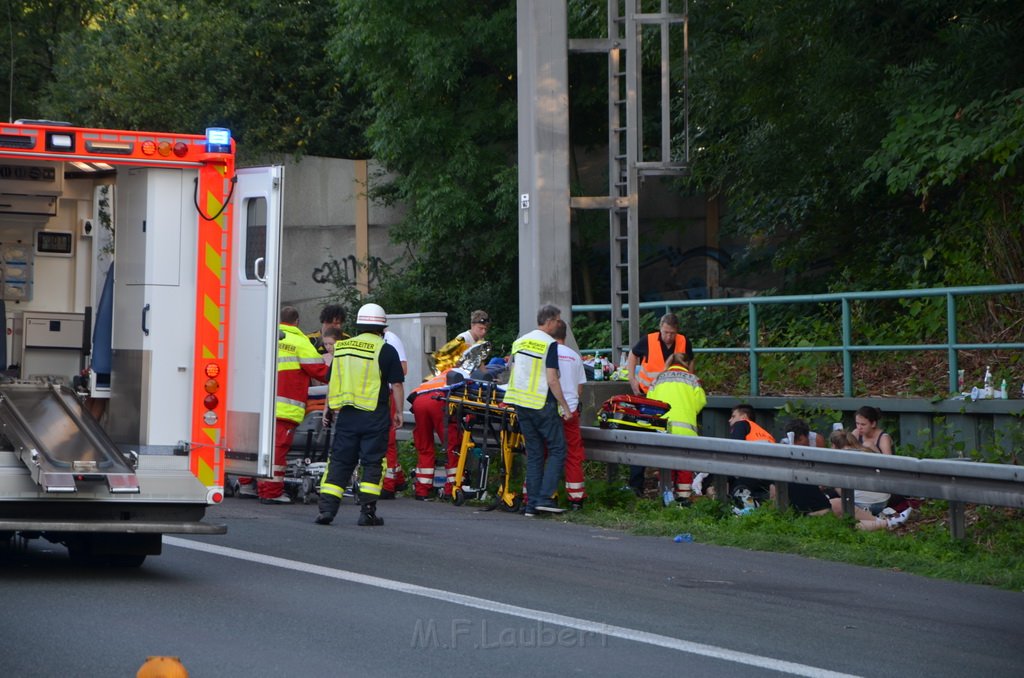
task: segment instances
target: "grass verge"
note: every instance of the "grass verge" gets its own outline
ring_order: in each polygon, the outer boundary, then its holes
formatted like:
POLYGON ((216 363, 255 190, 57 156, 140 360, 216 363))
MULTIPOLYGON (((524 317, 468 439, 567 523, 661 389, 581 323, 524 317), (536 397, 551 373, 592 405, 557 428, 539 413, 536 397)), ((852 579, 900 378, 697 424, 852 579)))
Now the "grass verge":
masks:
POLYGON ((894 531, 862 532, 853 528, 853 520, 831 516, 803 517, 791 512, 782 513, 767 505, 743 516, 733 515, 731 507, 709 499, 698 499, 691 508, 663 507, 657 499, 636 499, 632 494, 599 482, 588 482, 589 497, 584 511, 568 514, 566 520, 642 535, 667 537, 689 533, 696 542, 754 550, 786 553, 877 568, 885 568, 941 579, 989 586, 1024 592, 1024 510, 969 506, 967 512, 967 538, 961 541, 950 538, 946 502, 928 501, 901 527, 894 531))

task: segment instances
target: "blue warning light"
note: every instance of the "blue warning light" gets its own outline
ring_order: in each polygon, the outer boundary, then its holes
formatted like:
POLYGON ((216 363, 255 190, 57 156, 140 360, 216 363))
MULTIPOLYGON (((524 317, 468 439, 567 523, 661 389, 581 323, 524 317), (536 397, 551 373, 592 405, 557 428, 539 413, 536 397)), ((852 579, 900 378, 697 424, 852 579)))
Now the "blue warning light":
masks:
POLYGON ((226 128, 206 128, 206 153, 231 153, 231 131, 226 128))

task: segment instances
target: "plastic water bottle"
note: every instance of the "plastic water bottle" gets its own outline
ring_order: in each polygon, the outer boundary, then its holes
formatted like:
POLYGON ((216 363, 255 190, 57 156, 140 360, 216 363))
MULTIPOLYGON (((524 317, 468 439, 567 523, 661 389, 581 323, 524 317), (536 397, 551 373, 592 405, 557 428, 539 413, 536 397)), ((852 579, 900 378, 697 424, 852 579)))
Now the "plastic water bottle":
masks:
POLYGON ((1001 399, 1008 399, 1008 387, 1006 379, 1004 378, 1001 383, 1000 395, 1001 399))
POLYGON ((992 399, 994 396, 993 377, 989 366, 986 366, 986 370, 984 376, 984 399, 992 399))
POLYGON ((594 359, 594 367, 593 372, 595 381, 603 381, 604 377, 603 364, 603 360, 600 356, 594 359))
POLYGON ((671 506, 675 500, 673 491, 670 489, 666 489, 663 493, 663 502, 665 507, 671 506))

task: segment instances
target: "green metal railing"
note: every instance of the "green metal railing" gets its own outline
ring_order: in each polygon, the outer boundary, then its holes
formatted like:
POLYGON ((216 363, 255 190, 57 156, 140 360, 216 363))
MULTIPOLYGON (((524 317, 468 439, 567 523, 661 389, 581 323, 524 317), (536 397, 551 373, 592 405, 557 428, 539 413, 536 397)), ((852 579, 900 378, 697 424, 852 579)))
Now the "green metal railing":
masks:
MULTIPOLYGON (((1008 285, 968 286, 959 287, 799 295, 643 302, 639 304, 641 311, 650 310, 669 312, 681 308, 704 308, 724 306, 747 306, 749 321, 749 347, 715 347, 695 348, 696 353, 748 354, 750 369, 751 396, 759 396, 759 355, 771 353, 838 353, 842 355, 844 396, 853 397, 852 359, 855 352, 904 351, 946 351, 949 370, 949 391, 958 392, 958 363, 957 352, 961 350, 1005 350, 1024 349, 1024 342, 962 343, 958 341, 956 310, 956 298, 962 296, 1017 294, 1024 293, 1024 284, 1008 285), (925 298, 946 297, 946 343, 879 345, 852 344, 851 301, 925 298), (841 344, 826 346, 785 346, 763 347, 758 345, 759 327, 758 307, 777 304, 841 303, 841 344)), ((572 313, 602 312, 610 314, 610 304, 598 305, 572 305, 572 313)), ((612 349, 584 349, 588 352, 606 353, 612 349)))

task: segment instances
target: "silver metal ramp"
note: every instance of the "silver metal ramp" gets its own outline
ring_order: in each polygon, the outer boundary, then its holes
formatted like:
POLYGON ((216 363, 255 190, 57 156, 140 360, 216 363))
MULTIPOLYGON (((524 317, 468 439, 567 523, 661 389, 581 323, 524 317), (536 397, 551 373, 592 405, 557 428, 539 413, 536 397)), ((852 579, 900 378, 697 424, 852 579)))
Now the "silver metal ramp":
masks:
POLYGON ((73 391, 63 385, 2 384, 0 388, 0 431, 29 470, 34 481, 47 493, 72 493, 78 491, 78 483, 105 483, 111 494, 139 493, 139 484, 133 467, 90 414, 84 411, 73 391))

